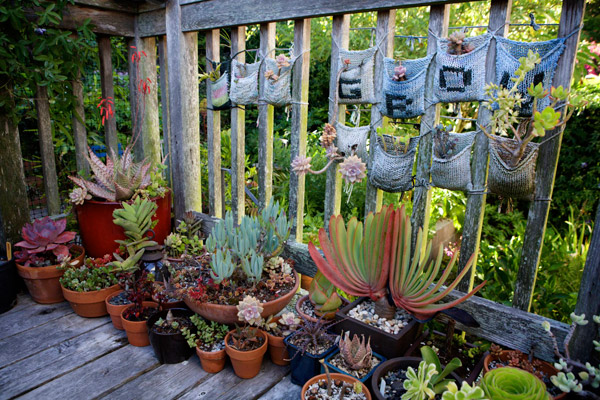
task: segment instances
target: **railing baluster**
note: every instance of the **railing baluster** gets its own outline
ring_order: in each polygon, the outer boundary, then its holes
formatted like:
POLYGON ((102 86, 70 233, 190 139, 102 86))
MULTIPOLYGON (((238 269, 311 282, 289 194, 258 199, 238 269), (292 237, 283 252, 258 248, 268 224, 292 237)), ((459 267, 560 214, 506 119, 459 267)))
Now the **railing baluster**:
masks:
MULTIPOLYGON (((221 193, 222 189, 221 184, 221 111, 213 111, 209 105, 212 104, 211 85, 210 79, 207 79, 207 128, 208 162, 209 186, 209 195, 210 215, 221 218, 224 206, 221 202, 221 193)), ((220 61, 220 29, 214 29, 206 32, 206 55, 207 59, 206 66, 206 71, 209 72, 213 69, 211 64, 208 59, 218 62, 220 61)))
MULTIPOLYGON (((109 36, 98 35, 97 39, 98 45, 98 49, 100 70, 102 97, 105 99, 110 98, 114 99, 113 72, 111 58, 111 41, 109 36)), ((109 149, 116 152, 118 147, 117 131, 116 126, 116 118, 108 118, 104 124, 105 138, 105 143, 107 150, 107 154, 109 149)))
MULTIPOLYGON (((245 110, 237 107, 231 110, 231 193, 232 203, 231 208, 235 219, 239 224, 242 218, 245 214, 245 110)), ((232 27, 231 36, 231 56, 241 51, 236 57, 237 61, 245 63, 245 51, 246 26, 232 27)))
MULTIPOLYGON (((298 155, 306 156, 307 136, 308 100, 310 61, 310 47, 311 19, 300 19, 294 21, 294 56, 300 56, 296 61, 293 68, 292 96, 293 100, 290 146, 291 150, 291 161, 298 155)), ((305 186, 305 176, 299 176, 291 172, 289 186, 289 220, 293 223, 292 232, 297 242, 302 242, 303 230, 305 186)))

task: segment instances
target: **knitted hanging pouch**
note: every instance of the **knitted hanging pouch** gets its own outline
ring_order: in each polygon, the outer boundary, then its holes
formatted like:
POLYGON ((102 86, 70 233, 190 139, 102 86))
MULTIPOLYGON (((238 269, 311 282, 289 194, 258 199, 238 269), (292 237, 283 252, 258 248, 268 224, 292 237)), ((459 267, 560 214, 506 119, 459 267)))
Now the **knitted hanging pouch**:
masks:
MULTIPOLYGON (((291 83, 291 72, 293 64, 291 61, 290 65, 281 69, 277 81, 270 78, 265 78, 264 80, 263 97, 266 102, 275 106, 285 106, 291 103, 292 99, 290 91, 291 83)), ((271 70, 276 75, 279 69, 275 60, 271 58, 265 59, 266 66, 265 70, 271 70)))
POLYGON ((258 75, 261 63, 260 61, 249 64, 238 62, 235 58, 232 62, 230 94, 230 98, 233 103, 241 105, 256 104, 258 101, 259 96, 258 87, 258 75))
MULTIPOLYGON (((519 116, 531 116, 533 111, 533 98, 528 94, 527 90, 532 83, 535 86, 541 82, 545 90, 550 90, 554 74, 560 57, 564 51, 566 38, 562 38, 539 42, 520 42, 511 40, 497 36, 496 57, 496 83, 500 86, 510 89, 515 85, 511 79, 520 65, 519 58, 527 56, 529 50, 538 53, 541 59, 540 63, 535 65, 534 69, 527 73, 524 81, 520 83, 517 89, 522 94, 523 101, 519 109, 519 116)), ((541 110, 550 104, 550 99, 548 96, 538 101, 538 109, 541 110)))
POLYGON ((339 50, 340 62, 340 69, 344 68, 347 64, 347 70, 341 73, 338 85, 338 100, 339 104, 371 104, 376 102, 374 90, 374 64, 377 47, 373 47, 368 49, 359 51, 352 51, 341 49, 339 50), (349 64, 345 63, 349 60, 349 64))
POLYGON ((228 91, 229 85, 229 76, 227 70, 215 81, 210 83, 211 97, 212 109, 216 111, 217 110, 223 110, 231 108, 231 104, 228 91))
POLYGON ((499 144, 503 143, 510 148, 514 148, 518 145, 515 140, 501 137, 489 141, 489 152, 490 156, 488 178, 488 189, 492 192, 504 197, 521 198, 531 198, 534 192, 535 186, 535 180, 536 164, 539 147, 537 143, 528 143, 523 155, 515 167, 509 166, 510 153, 499 144))
POLYGON ((391 78, 394 76, 394 70, 400 63, 393 59, 384 57, 384 73, 380 103, 381 113, 385 116, 396 119, 401 118, 409 118, 423 115, 425 111, 425 85, 427 70, 434 55, 430 55, 424 58, 412 60, 402 60, 401 65, 406 68, 406 74, 407 80, 403 81, 396 81, 391 78))
MULTIPOLYGON (((445 157, 439 157, 439 153, 436 149, 436 137, 434 136, 432 164, 430 172, 432 184, 437 187, 459 191, 467 191, 472 189, 470 159, 474 138, 479 131, 473 131, 465 133, 449 133, 451 139, 455 146, 449 151, 445 157)), ((434 135, 441 135, 438 131, 434 131, 434 135)))
POLYGON ((374 153, 371 167, 368 172, 368 178, 370 183, 375 187, 384 191, 393 193, 407 191, 412 189, 412 174, 417 145, 419 141, 419 137, 410 138, 409 149, 404 153, 403 145, 399 146, 395 144, 393 137, 385 134, 383 139, 379 135, 373 149, 374 153))
POLYGON ((437 40, 436 69, 434 76, 434 88, 433 99, 434 103, 448 103, 474 101, 481 101, 485 99, 485 66, 487 53, 492 35, 488 33, 478 36, 466 38, 463 43, 471 43, 475 48, 471 52, 460 55, 452 55, 447 53, 450 40, 441 38, 437 40))
POLYGON ((357 156, 363 160, 366 160, 366 143, 370 130, 370 126, 358 127, 348 127, 338 122, 335 127, 337 132, 336 144, 340 153, 347 157, 352 154, 352 149, 354 148, 357 156))

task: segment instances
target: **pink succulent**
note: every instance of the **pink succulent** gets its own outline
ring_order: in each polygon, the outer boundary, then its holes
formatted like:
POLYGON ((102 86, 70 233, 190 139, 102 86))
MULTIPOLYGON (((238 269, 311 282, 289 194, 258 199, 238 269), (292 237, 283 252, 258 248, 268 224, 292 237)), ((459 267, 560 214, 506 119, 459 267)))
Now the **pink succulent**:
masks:
POLYGON ((290 66, 289 59, 288 57, 283 54, 282 54, 276 57, 276 63, 279 69, 290 66))
POLYGON ((395 81, 400 81, 405 80, 406 70, 406 69, 404 66, 400 65, 394 68, 394 75, 392 79, 395 81))
POLYGON ((240 321, 249 323, 249 324, 258 326, 262 322, 262 318, 261 314, 263 310, 263 308, 259 301, 254 297, 246 295, 243 300, 239 302, 237 306, 238 312, 238 318, 240 321))
POLYGON ((301 176, 309 172, 311 167, 310 163, 312 158, 311 157, 299 156, 298 156, 292 161, 291 166, 293 171, 300 176, 301 176))
POLYGON ((340 156, 338 153, 338 148, 334 145, 330 145, 330 146, 326 148, 326 155, 329 160, 331 160, 340 157, 340 156))
POLYGON ((28 255, 51 251, 58 258, 69 256, 69 248, 64 244, 69 242, 75 238, 75 232, 65 231, 66 225, 66 219, 62 219, 54 221, 49 217, 44 217, 22 227, 22 237, 24 240, 14 244, 25 249, 23 256, 23 260, 28 260, 28 255))
POLYGON ((269 70, 271 69, 265 71, 264 76, 265 78, 270 79, 274 74, 273 70, 269 70))
POLYGON ((347 184, 353 184, 361 181, 365 178, 366 174, 366 164, 362 162, 360 158, 355 155, 352 155, 344 160, 339 167, 339 171, 347 184))

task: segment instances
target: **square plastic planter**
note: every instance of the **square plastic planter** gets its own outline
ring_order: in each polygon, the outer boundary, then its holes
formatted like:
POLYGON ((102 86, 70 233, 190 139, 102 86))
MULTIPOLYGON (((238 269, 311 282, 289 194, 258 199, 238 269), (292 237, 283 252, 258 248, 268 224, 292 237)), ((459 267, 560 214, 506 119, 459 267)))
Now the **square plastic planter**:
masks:
POLYGON ((335 316, 336 321, 340 321, 331 327, 332 331, 340 335, 342 331, 348 331, 352 334, 364 335, 371 338, 371 346, 374 351, 389 359, 403 356, 410 346, 418 339, 422 329, 422 324, 413 319, 401 330, 396 334, 392 334, 380 329, 348 316, 349 311, 368 298, 361 297, 338 311, 335 316))
POLYGON ((292 383, 302 386, 311 378, 319 374, 320 374, 321 368, 320 360, 326 357, 336 349, 336 345, 332 345, 330 348, 318 355, 313 355, 307 352, 302 355, 299 348, 288 341, 295 335, 293 334, 284 339, 291 361, 290 365, 291 369, 291 379, 292 383))
MULTIPOLYGON (((372 392, 371 383, 371 377, 379 365, 388 360, 385 357, 375 352, 372 352, 373 356, 380 360, 376 365, 374 365, 370 372, 361 379, 359 379, 362 383, 366 385, 368 389, 372 392)), ((330 372, 335 372, 351 376, 355 378, 355 376, 351 375, 344 371, 333 365, 329 360, 336 356, 340 352, 339 349, 330 354, 326 357, 325 362, 330 370, 330 372)), ((323 366, 321 366, 321 373, 325 373, 323 366)))

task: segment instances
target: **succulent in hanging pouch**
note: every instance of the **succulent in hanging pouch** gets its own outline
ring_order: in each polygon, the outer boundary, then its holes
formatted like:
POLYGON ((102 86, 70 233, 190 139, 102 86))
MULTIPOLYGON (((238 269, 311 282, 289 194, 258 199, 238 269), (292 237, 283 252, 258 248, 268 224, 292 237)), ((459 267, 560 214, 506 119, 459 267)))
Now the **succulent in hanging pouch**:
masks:
POLYGON ((58 259, 69 256, 69 249, 65 244, 69 242, 75 238, 75 232, 65 231, 66 227, 66 219, 54 220, 49 217, 36 220, 32 223, 25 224, 22 228, 22 236, 23 240, 14 245, 25 249, 17 254, 17 262, 22 263, 27 267, 31 263, 30 256, 51 251, 58 259))
POLYGON ((123 201, 131 199, 136 192, 149 186, 151 182, 150 169, 151 163, 144 160, 138 163, 133 162, 132 148, 131 144, 125 148, 122 157, 117 156, 113 153, 106 156, 106 164, 101 161, 89 147, 87 158, 94 176, 94 181, 90 180, 86 180, 80 177, 68 176, 72 181, 93 196, 104 199, 108 201, 123 201))
POLYGON ((370 345, 370 336, 366 343, 365 342, 364 334, 360 340, 356 333, 351 340, 347 330, 341 337, 338 346, 341 354, 347 366, 354 370, 360 370, 366 368, 371 368, 372 362, 372 351, 370 345))

